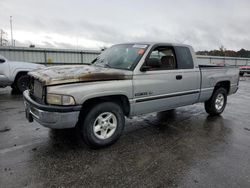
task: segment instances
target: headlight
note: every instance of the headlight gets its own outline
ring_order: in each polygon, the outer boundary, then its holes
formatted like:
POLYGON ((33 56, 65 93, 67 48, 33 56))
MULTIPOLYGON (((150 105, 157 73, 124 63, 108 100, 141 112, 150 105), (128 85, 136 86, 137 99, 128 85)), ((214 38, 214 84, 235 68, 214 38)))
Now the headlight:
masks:
POLYGON ((58 105, 75 105, 75 101, 73 97, 71 96, 65 95, 51 94, 47 94, 46 98, 46 102, 49 104, 58 105))

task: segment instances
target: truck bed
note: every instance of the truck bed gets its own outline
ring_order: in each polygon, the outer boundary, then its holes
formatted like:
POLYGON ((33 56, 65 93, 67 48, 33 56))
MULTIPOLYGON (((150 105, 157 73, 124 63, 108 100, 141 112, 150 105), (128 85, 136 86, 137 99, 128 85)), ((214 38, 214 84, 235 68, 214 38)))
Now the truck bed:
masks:
POLYGON ((201 91, 199 101, 203 102, 209 99, 213 92, 214 88, 218 82, 225 82, 225 83, 230 85, 230 89, 227 94, 232 94, 236 92, 238 87, 239 73, 239 69, 235 67, 231 66, 227 66, 209 65, 199 65, 200 72, 201 76, 201 83, 200 81, 201 87, 200 85, 201 91))

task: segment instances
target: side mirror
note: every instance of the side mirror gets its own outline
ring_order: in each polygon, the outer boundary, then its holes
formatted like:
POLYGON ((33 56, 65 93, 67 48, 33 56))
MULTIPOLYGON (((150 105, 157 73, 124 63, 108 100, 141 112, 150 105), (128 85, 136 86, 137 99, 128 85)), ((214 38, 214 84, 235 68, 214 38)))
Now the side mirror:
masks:
POLYGON ((143 65, 140 70, 143 72, 144 72, 148 71, 151 67, 146 65, 143 65))
POLYGON ((6 60, 1 58, 0 59, 0 63, 4 63, 6 60))

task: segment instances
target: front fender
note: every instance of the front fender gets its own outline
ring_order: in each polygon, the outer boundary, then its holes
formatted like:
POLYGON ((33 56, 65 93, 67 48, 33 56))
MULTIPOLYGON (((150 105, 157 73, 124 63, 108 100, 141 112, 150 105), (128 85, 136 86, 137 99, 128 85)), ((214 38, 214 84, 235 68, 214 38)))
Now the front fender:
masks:
POLYGON ((104 92, 92 93, 84 96, 82 97, 80 103, 82 104, 88 100, 91 99, 102 97, 107 97, 117 95, 121 95, 127 97, 128 101, 130 99, 129 96, 130 95, 126 92, 122 91, 112 91, 108 92, 106 91, 104 92))

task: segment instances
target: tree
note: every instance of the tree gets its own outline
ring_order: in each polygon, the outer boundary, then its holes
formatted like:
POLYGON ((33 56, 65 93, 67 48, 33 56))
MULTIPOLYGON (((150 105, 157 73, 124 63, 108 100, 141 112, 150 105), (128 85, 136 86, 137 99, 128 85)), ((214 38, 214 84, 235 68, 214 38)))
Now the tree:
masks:
POLYGON ((249 51, 245 50, 246 49, 242 49, 237 52, 237 53, 239 57, 247 57, 249 55, 249 51))
POLYGON ((1 28, 0 33, 0 46, 7 46, 8 44, 7 33, 3 30, 1 28))
POLYGON ((199 51, 195 54, 200 55, 217 56, 235 57, 239 57, 250 58, 250 51, 248 50, 242 49, 238 51, 230 50, 228 50, 222 46, 218 49, 220 50, 203 51, 199 51))
POLYGON ((226 49, 222 44, 219 48, 220 53, 221 52, 225 52, 226 50, 226 49))

